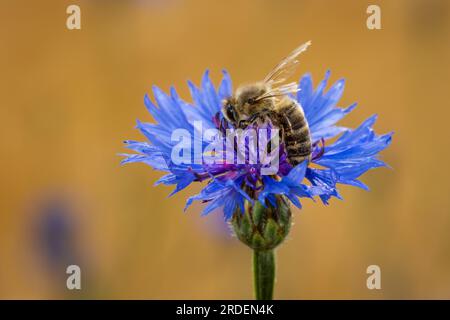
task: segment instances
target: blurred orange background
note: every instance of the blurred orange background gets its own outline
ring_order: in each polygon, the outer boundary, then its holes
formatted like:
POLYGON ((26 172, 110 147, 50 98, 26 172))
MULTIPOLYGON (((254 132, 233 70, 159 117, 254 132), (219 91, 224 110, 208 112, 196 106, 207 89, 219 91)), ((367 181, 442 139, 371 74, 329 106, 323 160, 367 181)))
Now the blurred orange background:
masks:
POLYGON ((166 198, 172 188, 152 185, 161 174, 141 164, 120 167, 118 153, 124 152, 124 139, 144 140, 134 127, 136 119, 151 121, 142 101, 154 83, 165 90, 174 85, 182 97, 190 99, 186 83, 189 78, 198 84, 205 69, 209 68, 216 84, 220 81, 222 67, 230 72, 235 84, 261 79, 277 61, 301 43, 312 39, 313 46, 303 55, 299 73, 311 72, 316 84, 329 68, 332 72, 332 83, 344 76, 347 81, 341 107, 357 101, 360 106, 342 122, 353 127, 374 113, 380 114, 375 128, 379 134, 395 130, 393 144, 381 155, 394 169, 375 169, 361 179, 372 188, 370 192, 344 186, 340 189, 345 201, 333 200, 329 207, 305 199, 303 210, 294 210, 294 224, 288 241, 278 249, 278 272, 275 296, 279 299, 354 298, 380 299, 427 298, 450 298, 450 222, 449 171, 445 166, 450 162, 448 93, 450 48, 449 25, 450 2, 446 1, 287 1, 266 0, 232 1, 143 0, 137 1, 54 1, 42 2, 22 1, 2 1, 0 8, 1 165, 0 170, 0 298, 225 299, 252 299, 251 251, 232 237, 219 214, 200 218, 201 205, 195 205, 183 214, 185 198, 201 189, 201 185, 194 185, 171 198, 166 198), (82 291, 66 290, 66 267, 77 263, 82 269, 82 291), (366 267, 373 264, 381 266, 382 290, 368 290, 366 286, 366 267), (381 6, 382 30, 368 30, 366 9, 371 3, 381 6), (68 30, 66 9, 72 3, 81 7, 81 30, 68 30))

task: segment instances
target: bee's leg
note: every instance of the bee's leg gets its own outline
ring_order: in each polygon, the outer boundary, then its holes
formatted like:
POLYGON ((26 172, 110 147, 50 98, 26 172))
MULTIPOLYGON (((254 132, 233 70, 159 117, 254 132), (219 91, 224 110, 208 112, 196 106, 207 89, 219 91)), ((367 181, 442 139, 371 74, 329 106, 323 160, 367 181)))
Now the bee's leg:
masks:
POLYGON ((224 119, 226 118, 222 118, 220 122, 219 123, 219 130, 222 134, 226 134, 225 133, 228 128, 228 122, 224 119))
POLYGON ((247 120, 241 120, 240 122, 239 120, 238 126, 239 128, 244 129, 249 126, 252 122, 251 122, 247 120))
POLYGON ((321 140, 317 141, 313 144, 312 149, 314 151, 312 154, 312 160, 316 160, 321 158, 325 152, 325 141, 322 137, 321 140), (321 143, 319 151, 315 152, 316 148, 321 143))
MULTIPOLYGON (((271 111, 267 111, 262 114, 261 114, 260 118, 262 123, 267 122, 265 121, 269 120, 272 126, 279 130, 280 133, 284 135, 283 128, 280 121, 280 115, 275 112, 271 111)), ((282 138, 282 136, 279 137, 282 138)))
POLYGON ((247 121, 251 123, 253 123, 262 118, 263 116, 264 118, 264 114, 262 113, 257 113, 253 115, 247 120, 247 121))
POLYGON ((258 114, 255 114, 249 117, 248 119, 239 121, 238 127, 243 129, 247 127, 251 124, 255 123, 260 117, 260 116, 259 112, 258 114))
POLYGON ((279 131, 279 144, 283 143, 285 140, 284 141, 285 136, 284 127, 280 125, 276 127, 279 131))
POLYGON ((285 126, 282 124, 290 124, 290 122, 288 118, 285 114, 280 114, 277 119, 278 123, 278 127, 280 131, 280 143, 284 142, 285 140, 285 126), (281 117, 282 119, 279 118, 281 117))
MULTIPOLYGON (((279 118, 280 117, 277 113, 273 112, 268 112, 267 117, 271 122, 274 128, 272 128, 278 130, 278 142, 276 146, 274 147, 279 147, 284 140, 284 128, 281 124, 279 118)), ((268 143, 267 149, 270 154, 272 150, 272 141, 273 137, 271 137, 271 139, 268 143)))

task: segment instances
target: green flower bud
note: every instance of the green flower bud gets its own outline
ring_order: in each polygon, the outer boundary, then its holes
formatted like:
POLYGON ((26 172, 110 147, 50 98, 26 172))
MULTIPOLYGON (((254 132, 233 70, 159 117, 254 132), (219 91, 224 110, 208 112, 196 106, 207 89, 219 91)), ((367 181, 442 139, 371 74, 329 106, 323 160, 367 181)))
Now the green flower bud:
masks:
POLYGON ((277 196, 277 207, 270 205, 264 207, 261 203, 256 201, 253 206, 250 202, 246 201, 244 214, 239 208, 234 212, 231 222, 234 232, 240 241, 244 243, 252 249, 260 251, 273 249, 283 242, 290 230, 292 221, 292 217, 288 201, 285 196, 277 196))

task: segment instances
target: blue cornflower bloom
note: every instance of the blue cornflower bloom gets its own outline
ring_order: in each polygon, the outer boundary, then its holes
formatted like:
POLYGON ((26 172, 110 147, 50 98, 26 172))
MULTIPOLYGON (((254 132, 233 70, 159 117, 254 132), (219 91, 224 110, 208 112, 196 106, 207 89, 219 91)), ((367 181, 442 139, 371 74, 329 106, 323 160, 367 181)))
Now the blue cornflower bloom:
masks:
MULTIPOLYGON (((223 70, 223 79, 217 89, 212 85, 208 71, 204 75, 200 88, 189 82, 193 103, 188 103, 181 99, 172 87, 169 96, 157 87, 153 87, 156 105, 146 95, 144 100, 146 107, 157 123, 143 123, 138 120, 137 127, 147 138, 149 142, 125 141, 127 147, 137 153, 127 154, 122 163, 143 162, 158 170, 167 171, 166 175, 159 179, 155 184, 176 185, 172 195, 196 181, 208 181, 200 193, 188 198, 186 208, 194 201, 201 201, 207 203, 203 211, 205 215, 221 207, 227 221, 238 208, 243 212, 245 201, 252 203, 258 201, 263 205, 277 206, 277 197, 282 194, 295 205, 301 207, 300 198, 313 198, 318 196, 326 205, 331 197, 341 198, 337 188, 337 184, 345 184, 368 189, 358 178, 370 169, 387 165, 378 158, 378 153, 390 145, 392 133, 377 135, 372 128, 377 116, 372 116, 355 129, 338 126, 335 124, 353 110, 357 104, 342 109, 336 105, 342 95, 344 88, 344 79, 340 80, 333 84, 329 90, 324 91, 331 72, 326 73, 325 77, 314 91, 311 75, 307 74, 301 78, 297 95, 293 96, 303 108, 311 133, 313 149, 310 161, 304 161, 293 168, 288 162, 285 151, 281 144, 279 158, 279 168, 276 175, 261 175, 261 165, 248 163, 238 164, 224 162, 210 163, 201 160, 211 142, 202 138, 204 131, 210 129, 219 129, 223 120, 220 112, 222 101, 232 95, 232 83, 228 73, 223 70), (173 132, 180 129, 191 137, 183 142, 183 147, 197 149, 189 163, 180 163, 173 161, 172 154, 175 148, 179 147, 180 141, 173 138, 173 132), (328 145, 327 140, 337 138, 328 145)), ((225 141, 218 141, 219 146, 225 141)))

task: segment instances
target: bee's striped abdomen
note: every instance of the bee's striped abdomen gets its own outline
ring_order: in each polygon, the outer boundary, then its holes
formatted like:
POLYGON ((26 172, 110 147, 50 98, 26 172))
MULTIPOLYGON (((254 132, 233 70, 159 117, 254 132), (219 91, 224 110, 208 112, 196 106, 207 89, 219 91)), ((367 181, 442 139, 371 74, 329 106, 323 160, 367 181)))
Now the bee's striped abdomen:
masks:
POLYGON ((283 131, 283 136, 288 158, 289 163, 294 166, 310 158, 311 150, 312 150, 311 143, 310 133, 308 124, 301 107, 298 103, 291 99, 284 99, 278 108, 279 123, 282 127, 283 131))

